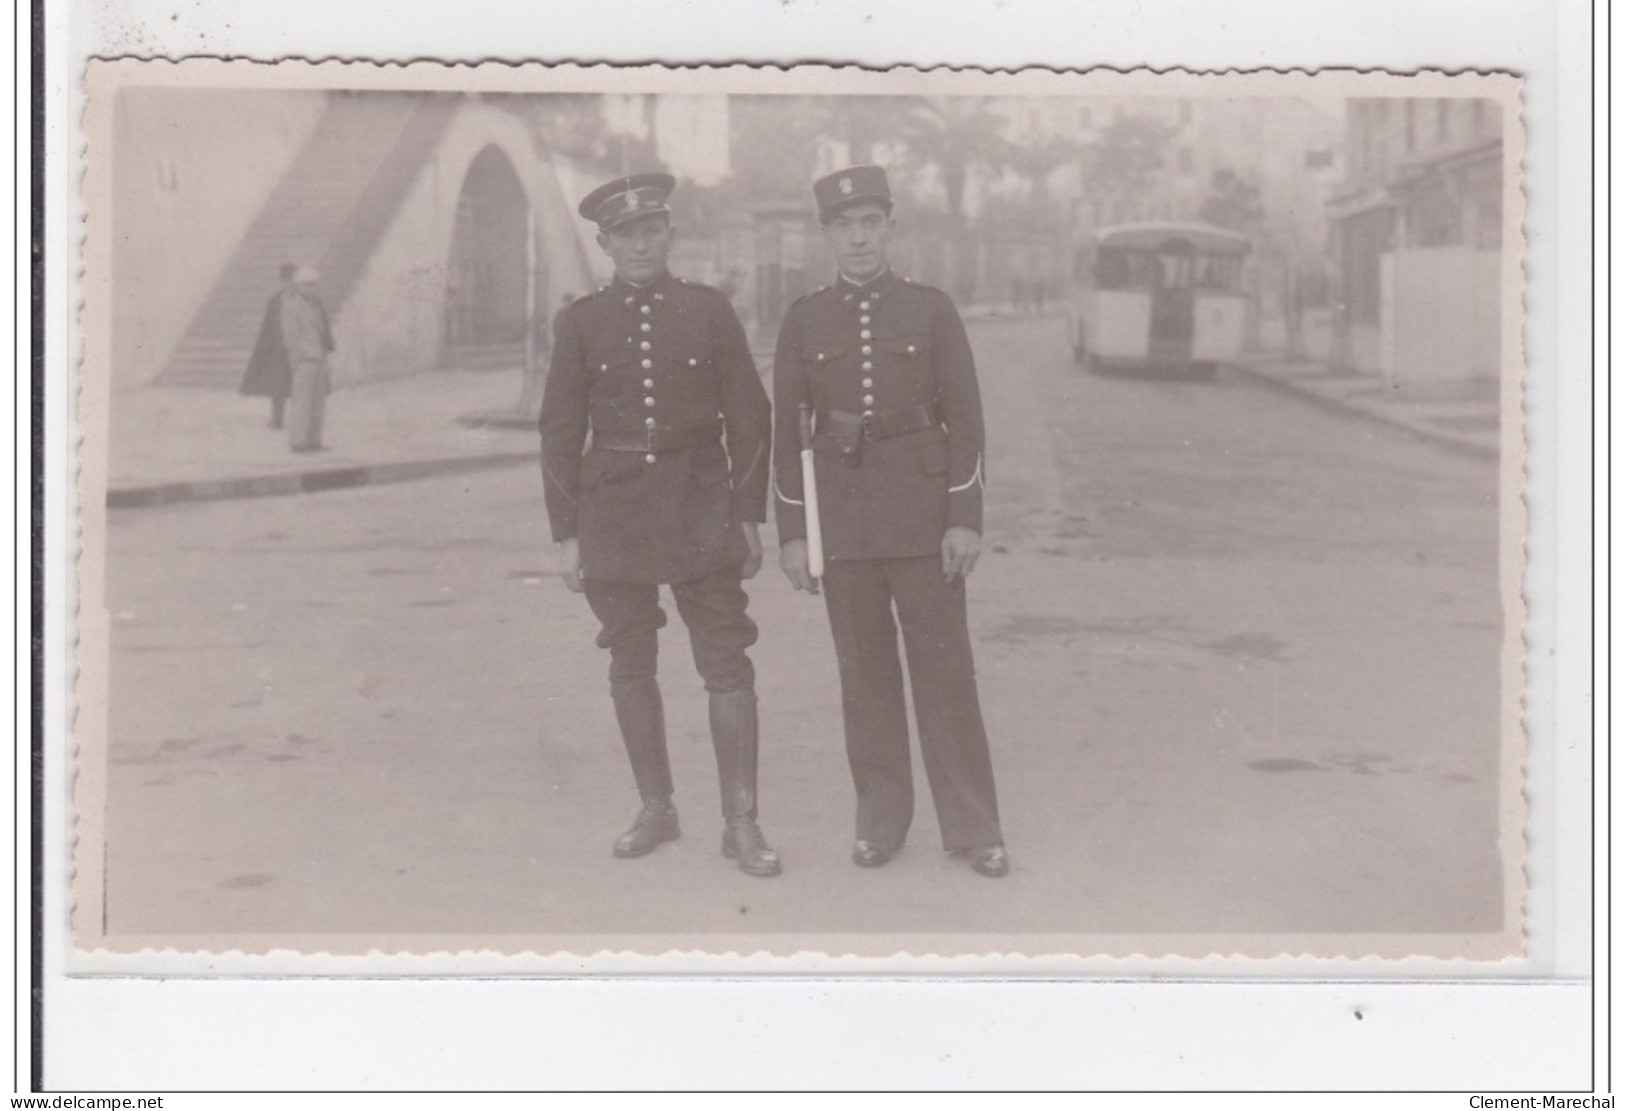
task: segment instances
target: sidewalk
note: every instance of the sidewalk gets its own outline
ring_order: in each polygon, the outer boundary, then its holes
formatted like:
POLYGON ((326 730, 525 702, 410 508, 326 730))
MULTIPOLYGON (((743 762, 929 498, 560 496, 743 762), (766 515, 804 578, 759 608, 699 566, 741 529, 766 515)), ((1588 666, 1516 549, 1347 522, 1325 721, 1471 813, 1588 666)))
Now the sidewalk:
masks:
POLYGON ((1247 354, 1231 366, 1259 383, 1335 410, 1381 421, 1415 436, 1460 453, 1486 459, 1497 459, 1500 447, 1500 416, 1499 383, 1494 381, 1403 383, 1371 376, 1334 373, 1322 364, 1270 354, 1247 354))
POLYGON ((533 417, 505 426, 462 424, 465 416, 512 411, 521 390, 519 371, 444 371, 335 390, 328 400, 324 453, 294 454, 284 431, 268 428, 269 402, 228 391, 197 388, 146 386, 115 391, 112 397, 107 505, 111 508, 149 506, 179 501, 286 494, 394 481, 536 460, 540 446, 533 417))
MULTIPOLYGON (((533 417, 514 410, 522 387, 519 370, 444 371, 338 389, 329 399, 325 452, 312 455, 291 453, 285 433, 267 428, 268 402, 229 391, 149 385, 117 391, 113 394, 107 503, 110 508, 153 506, 179 501, 289 494, 395 481, 535 461, 540 447, 533 417)), ((1382 379, 1331 374, 1320 364, 1258 354, 1233 365, 1255 381, 1327 407, 1381 421, 1446 448, 1480 458, 1496 459, 1499 448, 1499 404, 1489 384, 1399 387, 1382 379)), ((1004 319, 996 313, 977 313, 972 323, 1004 319)))

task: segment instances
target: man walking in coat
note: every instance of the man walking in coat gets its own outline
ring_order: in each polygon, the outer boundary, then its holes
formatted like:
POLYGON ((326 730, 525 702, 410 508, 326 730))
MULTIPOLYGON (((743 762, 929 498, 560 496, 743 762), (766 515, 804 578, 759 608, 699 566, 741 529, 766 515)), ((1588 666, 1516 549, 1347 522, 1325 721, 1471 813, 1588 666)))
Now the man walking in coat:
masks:
POLYGON ((325 450, 322 441, 327 396, 331 389, 331 373, 328 355, 335 348, 326 311, 314 293, 319 274, 311 267, 298 267, 293 276, 293 290, 281 297, 280 317, 282 337, 291 373, 291 391, 288 418, 288 432, 292 450, 299 453, 325 450))
POLYGON ((946 850, 965 857, 978 873, 995 878, 1008 872, 967 624, 965 581, 978 559, 982 518, 983 421, 973 357, 960 317, 946 293, 897 277, 888 267, 887 248, 893 225, 889 184, 880 166, 858 166, 821 178, 813 187, 821 222, 838 264, 837 282, 795 301, 784 320, 775 353, 775 485, 782 568, 795 587, 817 594, 819 585, 809 572, 805 494, 798 453, 799 411, 809 408, 816 426, 813 448, 826 568, 822 585, 838 661, 847 752, 857 798, 854 862, 863 868, 884 865, 901 849, 914 814, 910 748, 897 634, 901 626, 926 772, 946 850))
POLYGON ((267 302, 260 329, 240 389, 242 395, 268 397, 271 403, 270 428, 283 429, 286 403, 291 389, 291 370, 283 340, 281 319, 283 298, 292 295, 294 275, 298 267, 291 263, 283 263, 280 269, 280 286, 267 302))
POLYGON ((659 604, 659 584, 666 584, 688 631, 696 664, 709 695, 709 722, 718 770, 724 826, 722 854, 752 876, 778 875, 782 864, 757 825, 758 718, 753 666, 745 651, 757 638, 741 582, 761 568, 759 524, 766 516, 770 411, 742 326, 720 290, 672 277, 666 267, 674 236, 667 200, 676 182, 666 173, 617 178, 583 199, 579 214, 599 225, 598 243, 615 264, 611 284, 570 304, 559 315, 540 417, 545 498, 565 585, 584 596, 602 627, 596 643, 610 652, 610 693, 642 806, 633 824, 613 845, 616 857, 639 857, 680 836, 657 671, 657 633, 667 619, 659 604))

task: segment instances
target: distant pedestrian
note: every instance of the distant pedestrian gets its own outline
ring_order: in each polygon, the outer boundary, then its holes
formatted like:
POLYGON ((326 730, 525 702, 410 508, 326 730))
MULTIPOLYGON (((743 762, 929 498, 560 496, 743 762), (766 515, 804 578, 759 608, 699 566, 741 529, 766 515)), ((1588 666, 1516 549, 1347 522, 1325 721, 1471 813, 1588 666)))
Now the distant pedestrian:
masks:
POLYGON ((775 360, 775 480, 782 569, 794 587, 817 594, 808 536, 809 504, 799 454, 799 413, 809 411, 817 425, 812 440, 825 570, 822 585, 839 670, 846 750, 857 798, 853 861, 862 868, 884 866, 902 847, 913 817, 914 799, 904 675, 897 646, 901 627, 920 745, 944 847, 986 877, 1004 876, 1010 868, 999 821, 989 747, 979 703, 967 617, 965 583, 980 554, 983 484, 983 416, 973 355, 960 315, 946 293, 899 277, 888 268, 887 247, 894 226, 889 181, 879 166, 858 166, 822 178, 813 185, 818 215, 840 271, 835 282, 794 302, 782 323, 775 360))
POLYGON ((753 666, 746 651, 758 638, 741 581, 758 573, 762 552, 758 529, 766 514, 770 406, 741 324, 720 290, 673 277, 666 267, 674 236, 667 200, 676 182, 669 174, 649 172, 611 181, 583 198, 578 211, 599 226, 598 243, 614 263, 615 279, 560 311, 540 416, 545 499, 566 588, 583 594, 601 626, 596 644, 609 651, 610 694, 642 808, 612 849, 617 858, 639 857, 680 836, 657 668, 658 630, 666 624, 659 587, 667 583, 688 634, 705 689, 724 820, 721 854, 755 877, 779 875, 781 862, 757 823, 758 709, 753 666))
POLYGON ((331 372, 328 355, 335 348, 327 312, 313 290, 320 276, 312 267, 300 267, 293 274, 293 289, 280 298, 281 334, 291 372, 291 383, 288 430, 292 451, 301 453, 325 450, 322 440, 327 396, 331 389, 331 372))
POLYGON ((267 302, 259 331, 240 389, 242 395, 269 397, 271 405, 270 427, 277 430, 283 428, 286 403, 291 389, 291 370, 282 333, 281 318, 283 298, 292 294, 294 277, 297 267, 291 263, 284 263, 280 269, 280 286, 267 302))

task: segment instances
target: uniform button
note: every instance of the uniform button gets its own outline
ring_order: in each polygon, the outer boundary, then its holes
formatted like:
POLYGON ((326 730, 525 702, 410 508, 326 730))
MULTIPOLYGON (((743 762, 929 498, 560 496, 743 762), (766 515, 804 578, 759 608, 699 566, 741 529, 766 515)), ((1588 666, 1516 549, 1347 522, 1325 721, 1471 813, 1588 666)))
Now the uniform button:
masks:
POLYGON ((645 332, 649 332, 652 326, 649 322, 645 321, 640 324, 641 331, 645 332))
POLYGON ((652 343, 646 339, 641 341, 640 348, 644 351, 648 351, 652 349, 652 343))
POLYGON ((912 354, 916 353, 916 349, 915 345, 910 344, 907 349, 907 352, 912 355, 912 354))
POLYGON ((607 371, 608 367, 606 362, 606 364, 600 364, 600 371, 607 371))
POLYGON ((651 396, 646 396, 644 399, 644 403, 646 407, 653 407, 655 404, 655 399, 651 396))
POLYGON ((861 365, 861 369, 866 372, 871 371, 875 368, 871 361, 866 361, 861 365))
POLYGON ((872 406, 875 400, 873 395, 866 395, 862 399, 862 403, 866 406, 872 406))
POLYGON ((859 318, 860 324, 866 325, 871 323, 871 319, 868 315, 864 315, 859 318))
POLYGON ((875 415, 873 410, 865 409, 862 414, 863 417, 872 417, 875 415))
POLYGON ((649 428, 654 428, 656 425, 656 419, 652 416, 648 416, 645 421, 645 426, 649 428))
POLYGON ((869 301, 866 300, 859 303, 859 307, 861 311, 868 312, 871 306, 869 301))
POLYGON ((866 389, 873 388, 874 382, 872 378, 864 378, 861 383, 862 387, 866 389))
POLYGON ((689 366, 692 367, 697 366, 699 360, 695 357, 690 357, 687 361, 689 366))
POLYGON ((872 355, 873 351, 872 345, 866 345, 861 346, 861 354, 866 355, 864 356, 872 355))
POLYGON ((652 389, 654 383, 652 378, 647 378, 643 380, 643 385, 645 389, 652 389))
POLYGON ((869 340, 873 338, 871 331, 867 329, 863 329, 860 333, 860 338, 864 340, 869 340))
POLYGON ((652 464, 656 461, 656 457, 653 453, 645 454, 645 460, 647 464, 652 464))
POLYGON ((644 304, 640 306, 640 312, 646 315, 651 313, 651 308, 649 304, 644 304))
POLYGON ((651 359, 645 357, 641 362, 641 366, 645 369, 651 369, 653 364, 651 359))

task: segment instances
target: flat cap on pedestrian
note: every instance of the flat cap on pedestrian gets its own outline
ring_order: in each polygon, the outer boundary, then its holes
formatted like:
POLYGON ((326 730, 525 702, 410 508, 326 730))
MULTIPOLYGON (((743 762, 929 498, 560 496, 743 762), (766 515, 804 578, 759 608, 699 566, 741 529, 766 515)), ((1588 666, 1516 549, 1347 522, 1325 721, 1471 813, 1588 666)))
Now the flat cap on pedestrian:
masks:
POLYGON ((814 182, 813 189, 821 223, 828 223, 840 210, 858 203, 880 203, 889 212, 892 205, 892 197, 886 172, 882 167, 875 165, 859 165, 835 172, 814 182))
POLYGON ((654 213, 670 213, 667 201, 676 184, 674 176, 661 172, 650 172, 621 177, 597 187, 581 201, 578 210, 581 216, 598 224, 601 230, 606 231, 625 221, 654 213))

